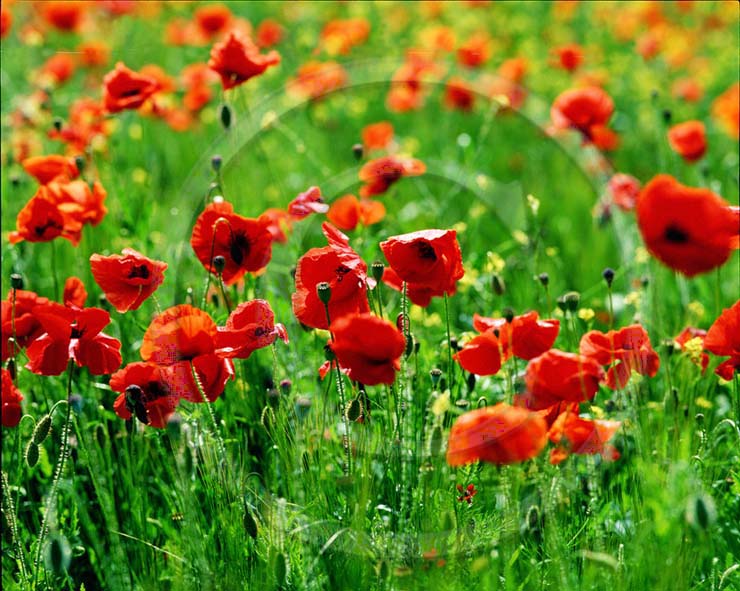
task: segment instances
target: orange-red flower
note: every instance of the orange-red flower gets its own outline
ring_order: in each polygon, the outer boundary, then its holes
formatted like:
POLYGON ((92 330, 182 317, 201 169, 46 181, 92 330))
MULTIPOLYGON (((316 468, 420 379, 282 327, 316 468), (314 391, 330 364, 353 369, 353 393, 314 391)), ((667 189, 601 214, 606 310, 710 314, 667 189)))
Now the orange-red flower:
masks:
POLYGON ((170 415, 174 412, 179 401, 179 397, 170 391, 170 387, 165 377, 168 368, 158 366, 152 363, 136 362, 128 365, 111 376, 110 386, 113 391, 120 393, 114 403, 113 408, 117 415, 125 420, 130 420, 133 414, 143 423, 156 428, 165 428, 170 415))
POLYGON ((288 343, 288 335, 284 325, 274 323, 274 314, 268 302, 262 299, 257 299, 242 303, 232 312, 227 320, 225 327, 218 327, 215 339, 216 354, 224 358, 248 358, 253 351, 273 344, 277 338, 281 338, 284 342, 288 343))
POLYGON ((97 67, 107 65, 110 55, 110 47, 105 41, 99 40, 89 40, 80 44, 77 49, 80 54, 80 61, 84 66, 91 67, 97 67))
POLYGON ((585 334, 580 341, 580 353, 603 366, 610 366, 606 376, 606 384, 613 389, 623 389, 630 379, 632 370, 644 376, 654 377, 659 369, 660 361, 658 354, 653 350, 648 334, 641 325, 637 324, 604 333, 594 330, 585 334))
MULTIPOLYGON (((413 303, 422 307, 426 307, 430 304, 432 297, 440 297, 444 296, 444 290, 429 287, 419 284, 406 282, 406 291, 408 299, 413 303)), ((395 290, 399 292, 403 291, 404 282, 391 267, 386 267, 382 279, 383 283, 395 290)))
POLYGON ((4 4, 0 8, 0 38, 4 38, 10 30, 12 24, 13 18, 12 14, 4 4))
POLYGON ((622 173, 616 173, 610 179, 608 183, 609 193, 613 202, 624 211, 630 211, 634 208, 641 189, 641 185, 638 179, 630 175, 622 173))
POLYGON ((403 177, 416 176, 423 174, 426 170, 424 163, 417 159, 394 156, 385 156, 368 162, 359 170, 359 179, 366 184, 360 189, 360 196, 367 197, 383 194, 395 183, 403 177))
POLYGON ((326 213, 329 209, 329 205, 325 203, 321 194, 320 188, 316 186, 312 186, 304 192, 300 193, 296 198, 291 201, 288 207, 288 212, 293 219, 299 220, 304 218, 313 213, 326 213))
POLYGON ((277 21, 270 19, 266 19, 261 22, 256 31, 256 41, 258 46, 262 48, 268 48, 280 43, 284 35, 284 29, 277 21))
POLYGON ((218 80, 217 74, 204 63, 190 64, 183 69, 180 75, 182 84, 185 88, 185 94, 183 97, 183 106, 193 112, 198 111, 204 107, 212 98, 213 92, 210 86, 211 82, 218 80))
POLYGON ((83 282, 77 277, 71 276, 65 282, 63 293, 63 301, 64 305, 70 307, 83 308, 87 299, 88 295, 83 282))
POLYGON ((637 221, 644 242, 650 253, 667 266, 690 277, 709 271, 725 263, 733 250, 740 246, 740 210, 729 206, 720 196, 705 188, 694 188, 682 185, 669 175, 662 174, 655 177, 645 186, 639 196, 637 204, 637 221))
POLYGON ((602 366, 594 360, 587 357, 552 349, 530 361, 525 374, 526 393, 526 406, 534 410, 541 410, 552 406, 562 401, 571 402, 580 402, 593 399, 604 376, 602 366))
POLYGON ((457 51, 457 59, 459 63, 468 67, 479 67, 489 60, 492 52, 490 39, 487 33, 477 33, 469 37, 466 42, 459 47, 457 51))
POLYGON ((698 102, 703 98, 704 92, 702 88, 694 78, 683 78, 683 79, 676 80, 672 86, 672 95, 685 101, 690 102, 698 102))
POLYGON ((571 454, 591 455, 600 454, 606 461, 614 461, 620 457, 618 450, 608 442, 615 434, 622 424, 618 421, 590 420, 581 418, 574 412, 563 412, 556 420, 548 432, 548 437, 556 446, 550 453, 550 463, 557 465, 567 458, 571 454))
POLYGON ((395 380, 396 373, 400 368, 400 359, 405 347, 405 339, 393 324, 369 313, 349 314, 332 321, 331 330, 335 338, 329 345, 336 356, 339 366, 346 370, 351 379, 367 385, 392 384, 395 380))
POLYGON ((291 230, 293 221, 292 217, 287 211, 277 208, 268 208, 260 217, 268 221, 267 229, 270 233, 274 242, 282 243, 286 243, 288 238, 287 232, 291 230))
POLYGON ((715 372, 726 380, 731 380, 734 374, 740 371, 740 299, 732 306, 724 310, 708 330, 704 342, 704 348, 718 356, 728 356, 731 357, 718 366, 715 372))
POLYGON ((520 407, 514 407, 504 403, 500 403, 494 406, 482 408, 464 414, 457 419, 450 432, 447 453, 447 463, 452 466, 459 466, 478 461, 483 461, 498 464, 509 464, 525 461, 538 455, 547 443, 547 426, 544 419, 539 414, 520 407))
POLYGON ((671 148, 687 162, 694 162, 700 159, 706 153, 707 147, 705 128, 704 124, 700 121, 692 120, 672 126, 668 132, 668 140, 671 148))
POLYGON ((506 318, 489 318, 480 316, 475 312, 473 319, 474 328, 481 333, 490 332, 496 332, 499 340, 504 361, 512 355, 524 360, 530 360, 544 353, 552 347, 557 337, 559 330, 559 321, 555 319, 540 320, 537 311, 532 311, 519 316, 514 316, 510 323, 506 318))
POLYGON ((41 79, 57 86, 62 84, 68 80, 74 73, 76 65, 74 59, 67 53, 56 53, 47 60, 41 67, 39 72, 41 79))
POLYGON ((158 89, 158 84, 156 80, 148 76, 132 71, 121 62, 117 62, 115 69, 104 76, 103 83, 103 92, 105 108, 110 113, 114 113, 129 109, 139 109, 158 89))
POLYGON ((108 194, 99 181, 93 182, 92 187, 85 181, 79 179, 68 182, 53 181, 47 185, 49 198, 56 204, 62 214, 82 224, 88 223, 94 226, 100 223, 108 211, 104 203, 108 194))
MULTIPOLYGON (((704 348, 703 343, 708 331, 693 327, 686 327, 674 339, 674 341, 682 351, 687 351, 686 345, 689 341, 693 341, 697 339, 701 342, 701 349, 704 348)), ((709 363, 709 356, 705 353, 701 353, 697 352, 698 357, 695 357, 693 352, 691 352, 691 357, 694 362, 701 366, 703 372, 705 371, 709 363)))
POLYGON ((39 184, 44 185, 56 180, 66 182, 75 178, 80 174, 73 158, 58 155, 35 156, 22 161, 22 165, 25 171, 39 182, 39 184))
POLYGON ((298 95, 315 100, 320 98, 343 86, 347 83, 348 76, 344 68, 336 62, 331 61, 327 62, 309 61, 304 64, 298 69, 297 76, 292 82, 290 88, 298 95))
POLYGON ((243 277, 246 272, 256 273, 262 270, 270 261, 272 253, 272 236, 268 229, 271 222, 267 217, 261 217, 256 219, 243 217, 233 212, 233 207, 230 203, 224 201, 209 204, 197 219, 191 237, 191 245, 197 257, 209 272, 216 274, 217 271, 213 265, 213 259, 218 256, 223 256, 226 262, 221 276, 227 285, 231 285, 243 277))
POLYGON ((462 349, 452 357, 460 363, 461 367, 467 371, 474 374, 484 376, 497 374, 500 369, 502 362, 502 346, 497 335, 492 332, 484 332, 470 340, 462 349))
POLYGON ((10 372, 3 367, 0 371, 2 375, 1 414, 2 425, 5 427, 16 427, 20 421, 22 414, 21 401, 23 400, 23 396, 13 382, 10 372))
MULTIPOLYGON (((50 303, 47 298, 38 296, 34 291, 16 290, 15 301, 15 328, 16 350, 26 347, 44 332, 43 328, 34 313, 34 308, 50 303)), ((11 289, 7 298, 0 303, 0 310, 2 345, 2 361, 8 360, 12 353, 9 339, 13 337, 13 293, 11 289)))
POLYGON ((194 14, 194 20, 201 34, 207 39, 211 39, 227 30, 232 22, 233 16, 231 12, 225 5, 219 4, 206 4, 197 8, 194 14))
POLYGON ((583 48, 576 44, 569 44, 553 50, 557 56, 559 68, 560 67, 570 72, 577 70, 584 61, 583 48))
POLYGON ((463 79, 459 77, 452 77, 447 82, 445 87, 444 102, 446 107, 452 109, 458 109, 464 111, 472 111, 475 103, 475 93, 469 84, 463 79))
POLYGON ((235 87, 264 72, 267 68, 276 65, 280 62, 280 56, 277 51, 273 50, 266 54, 260 54, 258 46, 248 38, 236 32, 231 32, 224 40, 213 47, 210 54, 209 67, 219 74, 224 89, 227 90, 235 87))
POLYGON ((352 18, 350 19, 336 19, 327 23, 322 30, 320 35, 321 45, 329 55, 341 54, 346 55, 354 46, 359 45, 365 42, 370 32, 370 24, 365 18, 352 18))
POLYGON ((352 231, 360 224, 367 226, 380 222, 385 217, 386 209, 382 202, 365 199, 358 200, 356 196, 349 194, 334 201, 331 205, 327 214, 327 219, 338 228, 342 230, 352 231))
POLYGON ((105 256, 98 254, 93 254, 90 258, 91 271, 96 282, 103 291, 110 304, 120 313, 138 309, 145 300, 157 289, 164 279, 164 272, 167 268, 167 264, 160 261, 153 260, 130 248, 122 250, 122 255, 105 256))
POLYGON ((381 121, 364 127, 361 132, 362 140, 366 150, 378 150, 387 148, 393 139, 394 131, 392 124, 387 121, 381 121))
POLYGON ((712 104, 712 114, 726 132, 727 134, 736 139, 740 137, 740 82, 736 82, 714 100, 712 104))
POLYGON ((577 129, 587 141, 593 140, 594 130, 598 134, 603 133, 603 129, 613 114, 614 104, 610 96, 602 89, 595 86, 571 89, 564 92, 556 98, 551 109, 551 116, 555 129, 577 129))
POLYGON ((16 230, 9 233, 9 244, 15 244, 25 240, 31 242, 47 242, 61 236, 76 246, 80 241, 82 224, 70 215, 62 212, 56 204, 47 186, 40 186, 37 192, 18 214, 16 221, 16 230))
POLYGON ((73 32, 77 31, 82 21, 86 4, 85 2, 70 0, 55 0, 48 2, 44 2, 42 6, 41 14, 46 22, 59 30, 67 32, 73 32))

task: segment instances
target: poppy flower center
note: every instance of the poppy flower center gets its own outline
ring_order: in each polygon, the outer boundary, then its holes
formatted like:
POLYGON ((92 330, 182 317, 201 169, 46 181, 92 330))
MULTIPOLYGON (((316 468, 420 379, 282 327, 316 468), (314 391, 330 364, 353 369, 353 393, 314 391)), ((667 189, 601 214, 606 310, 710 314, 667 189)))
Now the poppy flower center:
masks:
POLYGON ((341 265, 335 269, 335 273, 337 277, 337 282, 341 282, 346 274, 350 272, 350 270, 347 266, 343 265, 341 265))
POLYGON ((420 242, 415 245, 418 252, 418 256, 423 259, 432 261, 436 261, 437 257, 435 251, 433 247, 430 243, 426 242, 420 242))
POLYGON ((71 337, 69 338, 75 339, 79 339, 83 336, 84 332, 84 329, 81 329, 75 326, 73 326, 71 330, 71 337))
POLYGON ((120 95, 120 97, 125 98, 136 96, 140 94, 140 89, 136 88, 135 88, 124 91, 120 95))
POLYGON ((665 229, 664 236, 665 240, 671 243, 678 244, 683 244, 689 242, 689 236, 685 231, 678 227, 674 225, 670 225, 665 229))
POLYGON ((62 230, 63 226, 54 222, 53 220, 48 220, 45 224, 35 227, 34 230, 35 234, 40 237, 44 235, 47 229, 62 230))
POLYGON ((250 253, 250 241, 244 233, 235 233, 231 242, 229 252, 232 259, 237 265, 241 265, 244 260, 250 253))
POLYGON ((129 273, 128 277, 129 279, 138 278, 146 279, 149 278, 149 270, 146 265, 142 264, 143 265, 135 265, 129 273))

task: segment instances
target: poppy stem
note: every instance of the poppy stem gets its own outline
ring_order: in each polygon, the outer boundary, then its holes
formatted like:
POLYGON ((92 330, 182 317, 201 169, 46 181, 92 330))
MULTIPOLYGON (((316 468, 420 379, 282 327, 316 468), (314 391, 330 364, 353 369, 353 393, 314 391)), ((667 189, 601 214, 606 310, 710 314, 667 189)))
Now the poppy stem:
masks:
POLYGON ((222 273, 218 272, 218 280, 219 286, 228 314, 230 315, 232 311, 232 307, 227 293, 225 287, 223 280, 222 273))
POLYGON ((454 376, 452 358, 452 352, 451 335, 449 314, 448 305, 448 296, 445 290, 444 297, 444 304, 445 314, 448 351, 448 375, 450 392, 452 395, 454 383, 454 376))
POLYGON ((608 291, 609 313, 609 331, 613 330, 614 325, 615 321, 614 314, 613 298, 613 294, 611 285, 608 285, 608 291))
POLYGON ((56 244, 55 240, 50 241, 51 247, 51 257, 52 275, 54 291, 54 300, 59 299, 60 294, 59 287, 59 282, 57 272, 58 267, 56 259, 56 244))
POLYGON ((197 389, 202 399, 203 403, 206 407, 213 427, 213 434, 216 439, 219 452, 224 463, 226 459, 226 453, 224 441, 220 433, 214 412, 206 395, 200 379, 196 371, 194 364, 190 360, 191 373, 197 389))
MULTIPOLYGON (((28 578, 23 550, 18 534, 17 527, 17 516, 15 508, 17 503, 14 505, 6 472, 2 471, 2 498, 3 512, 7 517, 7 521, 11 536, 11 541, 14 546, 21 573, 21 577, 24 583, 27 583, 28 578)), ((18 447, 19 457, 18 455, 19 465, 22 465, 20 454, 20 444, 18 447)), ((18 429, 17 437, 20 442, 20 429, 18 429)))

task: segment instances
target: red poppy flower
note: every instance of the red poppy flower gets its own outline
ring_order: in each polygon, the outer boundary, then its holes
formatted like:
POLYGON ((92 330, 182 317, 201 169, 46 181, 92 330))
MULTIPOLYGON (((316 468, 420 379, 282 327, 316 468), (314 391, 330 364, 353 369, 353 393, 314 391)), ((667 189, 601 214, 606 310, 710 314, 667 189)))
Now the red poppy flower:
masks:
POLYGON ((526 74, 529 66, 527 60, 522 57, 506 59, 498 68, 498 74, 503 77, 513 82, 521 82, 526 74))
POLYGON ((301 323, 314 328, 328 329, 324 305, 318 298, 316 287, 320 282, 327 282, 331 290, 331 297, 328 305, 330 318, 332 322, 346 315, 354 313, 365 313, 370 311, 367 296, 367 265, 349 245, 349 239, 330 224, 324 223, 322 228, 330 246, 311 249, 299 259, 295 276, 296 291, 292 296, 292 306, 294 314, 301 323))
POLYGON ((370 32, 370 24, 365 18, 352 18, 350 19, 336 19, 327 23, 322 30, 320 35, 321 45, 329 55, 346 54, 355 46, 365 42, 370 32))
POLYGON ((487 33, 479 33, 470 36, 466 42, 457 49, 457 62, 468 67, 479 67, 489 60, 492 52, 490 39, 487 33))
POLYGON ((179 397, 171 393, 169 385, 164 375, 168 369, 151 363, 131 363, 111 376, 110 386, 113 391, 120 393, 113 405, 114 410, 118 416, 125 420, 130 420, 133 414, 143 423, 156 428, 165 428, 170 415, 174 412, 179 401, 179 397), (138 387, 131 390, 131 386, 138 387))
POLYGON ((83 224, 88 223, 94 226, 100 223, 108 211, 104 203, 108 194, 99 182, 95 181, 91 187, 87 182, 80 179, 66 182, 53 181, 47 185, 49 190, 47 194, 63 214, 72 218, 83 224))
POLYGON ((259 25, 256 32, 256 41, 258 46, 262 48, 268 48, 278 44, 283 39, 284 33, 284 29, 277 21, 270 19, 265 19, 259 25))
POLYGON ((576 44, 570 44, 553 50, 558 59, 558 66, 570 72, 577 70, 584 61, 583 48, 576 44))
POLYGON ((60 236, 68 240, 75 246, 80 242, 82 224, 70 215, 63 213, 55 203, 54 197, 47 186, 40 186, 37 192, 18 214, 16 221, 16 230, 10 232, 8 239, 11 245, 25 240, 31 242, 48 242, 60 236))
POLYGON ((532 410, 542 410, 562 401, 571 402, 580 402, 593 399, 604 376, 604 372, 599 363, 590 358, 557 350, 552 349, 530 361, 525 374, 526 393, 526 405, 532 410))
POLYGON ((292 91, 300 96, 311 99, 317 100, 332 92, 344 86, 347 82, 348 77, 345 69, 339 64, 333 61, 327 62, 309 61, 304 64, 298 69, 297 76, 293 81, 290 87, 292 91))
POLYGON ((404 281, 444 292, 451 296, 456 290, 456 283, 464 274, 460 249, 454 230, 443 230, 431 229, 391 237, 380 244, 382 250, 392 269, 404 281))
POLYGON ((400 368, 400 358, 405 348, 405 339, 393 324, 369 313, 362 314, 349 314, 332 321, 331 330, 335 338, 329 345, 336 356, 339 366, 347 370, 347 375, 353 380, 367 385, 392 384, 395 380, 396 373, 400 368))
POLYGON ((694 162, 702 158, 707 149, 707 144, 705 128, 704 124, 700 121, 692 120, 672 126, 668 132, 668 138, 671 148, 687 162, 694 162))
POLYGON ((457 497, 458 502, 466 502, 470 505, 473 501, 473 497, 479 492, 475 487, 475 485, 471 483, 466 487, 460 484, 456 485, 457 491, 463 494, 457 497))
POLYGON ((473 324, 475 329, 482 333, 496 331, 499 339, 504 362, 512 355, 524 360, 530 360, 544 353, 552 347, 557 337, 559 330, 559 321, 555 319, 540 320, 537 311, 532 311, 523 315, 515 316, 510 323, 504 318, 488 318, 474 314, 473 324))
POLYGON ((660 361, 658 354, 652 348, 648 334, 641 325, 636 324, 604 333, 597 331, 590 331, 583 336, 580 342, 580 354, 594 360, 602 366, 611 366, 606 375, 606 384, 613 389, 619 389, 624 388, 631 376, 633 370, 642 375, 654 377, 659 369, 660 361))
POLYGON ((3 367, 0 371, 2 375, 1 414, 2 425, 5 427, 16 427, 19 423, 22 416, 22 410, 20 402, 23 400, 23 396, 13 382, 10 372, 3 367))
POLYGON ((694 188, 682 185, 669 175, 657 175, 643 189, 637 201, 637 222, 647 248, 652 255, 669 267, 690 277, 713 269, 725 263, 733 250, 740 246, 740 210, 730 207, 722 198, 706 188, 694 188))
POLYGON ((164 279, 164 272, 167 268, 167 263, 153 260, 130 248, 122 250, 122 255, 105 256, 94 253, 90 258, 91 271, 96 282, 103 291, 108 301, 120 313, 138 309, 141 305, 161 284, 164 279))
MULTIPOLYGON (((440 297, 444 296, 445 291, 441 289, 436 289, 419 284, 410 282, 406 282, 406 291, 408 299, 414 304, 422 307, 426 307, 430 304, 432 297, 440 297)), ((402 293, 404 282, 392 268, 386 266, 382 279, 383 283, 395 290, 402 293)))
POLYGON ((358 200, 356 196, 349 194, 334 201, 331 205, 327 214, 327 219, 338 228, 342 230, 352 231, 360 224, 367 226, 380 222, 385 217, 386 209, 384 205, 380 202, 367 199, 358 200))
POLYGON ((65 282, 63 293, 63 302, 65 306, 72 307, 83 308, 88 295, 82 281, 77 277, 71 276, 65 282))
MULTIPOLYGON (((34 291, 16 290, 15 301, 15 327, 16 353, 19 348, 25 348, 38 337, 45 332, 34 313, 34 308, 50 303, 47 298, 38 296, 34 291)), ((11 289, 7 298, 0 303, 1 316, 2 350, 2 361, 7 360, 12 354, 11 347, 8 341, 13 335, 13 293, 11 289)))
POLYGON ((264 72, 267 68, 280 63, 280 55, 273 50, 263 55, 259 53, 259 48, 248 38, 233 31, 223 41, 217 44, 212 48, 208 64, 210 68, 217 72, 221 78, 222 84, 225 90, 231 89, 264 72))
POLYGON ((203 399, 193 376, 194 369, 206 398, 211 402, 219 397, 223 391, 228 380, 234 378, 234 370, 232 360, 219 358, 215 353, 215 341, 217 334, 216 324, 206 312, 188 305, 180 305, 169 308, 155 318, 145 332, 140 352, 142 359, 168 368, 162 375, 172 394, 190 401, 200 403, 203 399))
POLYGON ((618 207, 624 211, 630 211, 634 208, 641 189, 641 185, 638 179, 630 175, 622 173, 617 173, 612 176, 608 183, 608 189, 612 200, 618 207))
POLYGON ((10 30, 13 20, 12 13, 4 6, 0 6, 0 38, 4 38, 10 30))
POLYGON ((614 104, 612 98, 602 89, 595 86, 571 89, 564 92, 556 98, 551 109, 551 116, 555 129, 575 129, 581 132, 586 140, 591 140, 594 127, 606 125, 611 117, 614 110, 614 104))
POLYGON ((606 461, 613 461, 619 458, 620 454, 614 446, 607 443, 621 427, 620 421, 592 420, 580 418, 576 413, 564 412, 557 419, 548 432, 549 440, 557 445, 550 453, 550 463, 556 465, 566 459, 570 454, 591 455, 600 454, 606 461))
POLYGON ((289 337, 283 324, 274 324, 274 314, 268 302, 260 299, 250 301, 242 303, 230 314, 225 327, 218 327, 215 342, 216 352, 220 357, 229 358, 235 357, 245 359, 249 357, 253 351, 273 344, 278 337, 287 343, 289 337))
POLYGON ((185 94, 183 97, 183 106, 189 110, 194 112, 199 111, 212 99, 213 92, 210 85, 213 81, 218 80, 218 75, 204 63, 196 63, 185 66, 181 72, 180 77, 182 85, 185 89, 185 94))
POLYGON ((382 121, 377 123, 371 124, 364 127, 361 132, 362 140, 366 150, 381 150, 386 148, 393 139, 394 131, 392 124, 387 121, 382 121))
POLYGON ((688 102, 698 102, 703 98, 704 92, 701 86, 693 78, 686 78, 675 81, 671 90, 673 96, 688 102))
POLYGON ((459 466, 478 461, 483 461, 498 464, 509 464, 525 461, 538 455, 547 443, 547 427, 543 418, 537 414, 520 407, 514 407, 504 403, 500 403, 494 406, 481 408, 461 415, 452 426, 448 442, 447 463, 452 466, 459 466))
POLYGON ((452 77, 447 82, 445 86, 444 103, 447 108, 453 109, 457 109, 468 112, 473 110, 475 99, 475 94, 471 86, 463 79, 459 77, 452 77))
POLYGON ((102 332, 103 328, 109 324, 110 316, 107 311, 97 308, 89 308, 83 309, 67 307, 50 301, 48 304, 34 308, 33 312, 45 332, 28 346, 26 353, 29 359, 26 368, 40 375, 60 375, 66 368, 69 360, 74 360, 79 367, 86 366, 93 375, 110 374, 120 366, 122 360, 120 352, 121 344, 118 340, 102 332))
POLYGON ((81 43, 77 48, 80 55, 80 61, 84 66, 91 67, 98 67, 107 65, 110 55, 110 48, 108 44, 101 40, 88 40, 81 43))
POLYGON ((59 30, 69 32, 73 32, 78 29, 83 17, 86 4, 85 2, 70 0, 55 0, 43 3, 41 14, 46 22, 59 30))
POLYGON ((321 193, 320 188, 316 186, 312 186, 307 190, 299 194, 288 206, 288 211, 292 218, 299 220, 304 218, 313 213, 326 213, 329 209, 329 205, 324 202, 321 193))
POLYGON ((39 71, 39 80, 58 86, 67 81, 74 73, 76 65, 74 59, 67 53, 56 53, 47 60, 41 67, 39 71))
MULTIPOLYGON (((701 349, 705 348, 703 344, 708 331, 693 327, 686 327, 679 335, 674 338, 674 341, 682 351, 686 351, 686 344, 690 341, 697 339, 701 342, 701 349)), ((693 351, 691 355, 693 361, 702 367, 702 371, 705 371, 709 363, 709 356, 705 353, 701 353, 698 358, 694 358, 693 351)))
POLYGON ((500 370, 502 362, 502 347, 500 342, 496 335, 492 332, 485 332, 473 338, 458 352, 452 357, 467 371, 474 374, 483 376, 496 374, 500 370))
POLYGON ((403 158, 395 156, 385 156, 368 162, 359 170, 359 179, 366 183, 360 190, 360 194, 363 198, 385 193, 389 187, 403 177, 418 176, 426 172, 426 167, 421 161, 411 158, 403 158))
POLYGON ((69 181, 77 177, 79 172, 73 158, 57 155, 48 155, 28 158, 23 161, 22 165, 25 171, 39 182, 39 184, 44 185, 56 180, 69 181))
POLYGON ((293 221, 290 215, 287 211, 277 208, 268 208, 260 217, 268 220, 267 230, 271 234, 273 242, 286 243, 288 238, 287 232, 291 230, 293 221))
POLYGON ((104 77, 103 82, 104 86, 103 91, 105 108, 110 113, 114 113, 129 109, 137 109, 143 105, 158 88, 158 84, 156 80, 133 71, 126 67, 122 62, 118 62, 115 68, 104 77))
POLYGON ((196 24, 200 31, 206 38, 210 39, 227 30, 232 21, 233 15, 227 7, 221 4, 202 5, 194 12, 194 19, 196 24))
POLYGON ((736 82, 723 93, 714 100, 712 104, 712 115, 717 120, 728 135, 737 139, 740 135, 740 82, 736 82))
POLYGON ((209 204, 197 219, 191 237, 191 245, 197 257, 209 272, 216 274, 217 272, 212 263, 213 259, 218 256, 224 257, 225 261, 222 277, 225 284, 230 285, 242 278, 246 272, 258 273, 268 264, 272 255, 272 236, 268 228, 272 223, 267 217, 261 217, 257 219, 243 217, 233 212, 233 207, 230 203, 223 201, 209 204))
POLYGON ((740 370, 740 299, 732 307, 725 309, 710 327, 704 340, 704 347, 709 351, 718 356, 731 356, 725 361, 714 371, 725 380, 731 380, 734 374, 740 370))

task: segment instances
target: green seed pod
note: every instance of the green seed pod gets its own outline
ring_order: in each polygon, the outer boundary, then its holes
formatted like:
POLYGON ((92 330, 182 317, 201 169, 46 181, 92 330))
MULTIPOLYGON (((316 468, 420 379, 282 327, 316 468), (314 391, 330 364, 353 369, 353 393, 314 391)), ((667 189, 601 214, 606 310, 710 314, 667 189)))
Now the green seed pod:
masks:
POLYGON ((23 289, 23 279, 21 275, 16 273, 12 273, 10 277, 11 281, 11 285, 12 289, 17 290, 23 289))
POLYGON ((38 422, 35 427, 32 436, 32 440, 36 445, 43 443, 49 435, 51 431, 52 423, 50 415, 46 414, 38 422))
POLYGON ((347 418, 350 421, 356 421, 362 417, 363 411, 362 405, 359 399, 355 398, 349 402, 346 412, 347 418))
POLYGON ((44 559, 45 567, 56 575, 60 575, 67 571, 70 565, 71 559, 71 549, 68 541, 62 534, 53 534, 49 539, 46 545, 44 553, 44 559))
POLYGON ((506 290, 506 285, 503 277, 498 274, 493 274, 491 281, 491 285, 492 289, 495 294, 500 296, 504 294, 506 290))
POLYGON ((371 273, 374 279, 379 283, 382 279, 384 273, 385 265, 380 261, 374 261, 371 266, 371 273))
POLYGON ((25 460, 29 468, 33 468, 37 463, 39 459, 39 447, 32 439, 28 444, 25 451, 25 460))
POLYGON ((220 119, 223 127, 226 131, 231 127, 232 119, 232 113, 230 107, 226 104, 222 104, 220 110, 220 119))
POLYGON ((688 523, 697 530, 702 531, 707 531, 713 526, 716 520, 717 516, 715 504, 711 496, 704 494, 699 494, 689 498, 686 513, 686 518, 688 523))
POLYGON ((328 305, 330 301, 331 297, 331 285, 327 282, 319 282, 316 287, 318 299, 325 305, 328 305))

